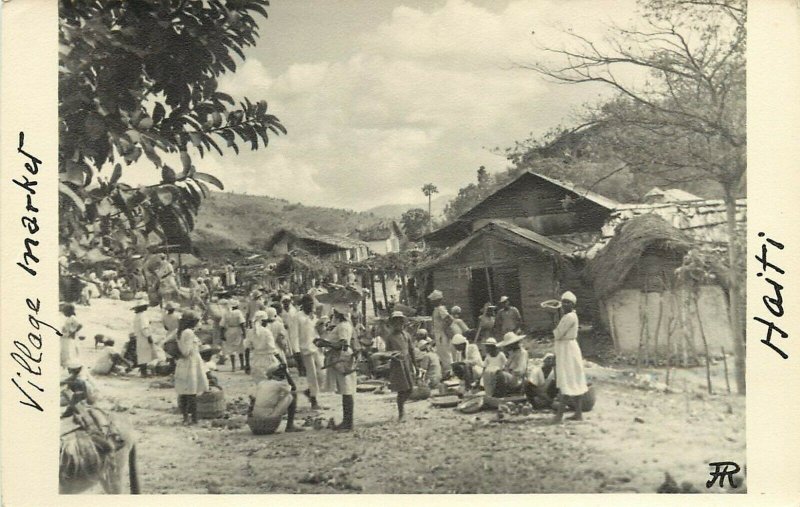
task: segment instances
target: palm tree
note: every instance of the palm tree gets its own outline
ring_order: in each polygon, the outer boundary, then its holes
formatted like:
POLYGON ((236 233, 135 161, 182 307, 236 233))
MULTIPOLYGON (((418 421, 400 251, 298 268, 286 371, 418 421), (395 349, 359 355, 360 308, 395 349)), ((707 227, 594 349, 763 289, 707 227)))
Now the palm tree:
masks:
POLYGON ((429 223, 428 225, 429 231, 432 230, 432 220, 431 207, 432 195, 439 192, 437 187, 431 183, 423 185, 422 190, 423 194, 428 198, 428 213, 429 223))

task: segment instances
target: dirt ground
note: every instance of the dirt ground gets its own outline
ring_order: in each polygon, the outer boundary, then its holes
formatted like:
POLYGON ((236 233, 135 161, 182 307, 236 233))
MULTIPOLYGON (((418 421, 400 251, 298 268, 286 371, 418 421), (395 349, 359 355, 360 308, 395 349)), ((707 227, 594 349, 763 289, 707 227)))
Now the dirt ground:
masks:
MULTIPOLYGON (((713 367, 714 388, 726 394, 707 395, 704 369, 674 370, 672 389, 663 390, 664 369, 643 371, 638 374, 591 364, 586 373, 598 391, 597 404, 584 421, 550 425, 551 413, 544 412, 499 423, 495 411, 466 416, 453 409, 436 409, 426 400, 408 403, 405 422, 398 423, 393 394, 356 394, 356 429, 348 434, 309 428, 303 433, 282 434, 254 437, 235 409, 223 420, 204 420, 197 426, 181 426, 174 389, 154 387, 159 379, 143 379, 136 375, 95 378, 103 399, 98 403, 129 422, 137 434, 141 493, 229 494, 234 493, 553 493, 656 492, 668 472, 678 483, 687 482, 700 492, 743 492, 747 486, 706 489, 710 462, 729 461, 745 464, 745 398, 727 394, 721 363, 713 367)), ((97 332, 114 338, 118 349, 127 338, 133 316, 129 303, 100 299, 76 308, 87 339, 80 343, 81 362, 91 367, 96 356, 93 337, 97 332)), ((235 407, 245 402, 254 385, 244 372, 231 373, 225 364, 218 374, 227 401, 235 407)), ((301 397, 297 417, 300 425, 307 416, 341 419, 340 397, 328 392, 319 398, 325 409, 312 413, 307 400, 301 397)), ((159 312, 150 309, 152 320, 157 324, 159 312)))

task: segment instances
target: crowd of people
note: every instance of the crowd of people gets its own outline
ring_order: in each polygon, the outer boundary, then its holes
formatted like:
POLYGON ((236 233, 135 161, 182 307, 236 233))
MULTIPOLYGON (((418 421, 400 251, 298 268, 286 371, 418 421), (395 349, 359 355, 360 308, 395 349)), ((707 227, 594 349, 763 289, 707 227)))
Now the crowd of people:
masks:
MULTIPOLYGON (((503 295, 496 306, 486 303, 474 329, 467 325, 458 306, 446 307, 443 292, 435 289, 427 296, 432 309, 429 330, 423 326, 413 331, 407 316, 395 307, 387 317, 368 323, 357 302, 322 304, 317 300, 318 288, 301 295, 258 287, 241 299, 231 296, 236 285, 235 271, 228 269, 225 281, 199 275, 189 280, 189 294, 180 292, 171 263, 164 256, 153 267, 155 284, 142 289, 160 294, 162 331, 157 332, 149 317, 153 301, 137 301, 132 308, 131 332, 122 352, 116 350, 114 340, 96 336, 95 345, 103 348, 91 373, 102 376, 138 369, 141 376, 172 373, 180 409, 186 424, 197 423, 197 396, 207 391, 216 379, 212 373, 228 364, 231 371, 250 375, 256 388, 261 382, 279 382, 291 393, 291 401, 286 408, 287 431, 301 431, 293 423, 298 400, 297 376, 305 379, 303 393, 313 410, 320 410, 319 393, 333 391, 341 395, 342 419, 335 429, 345 431, 353 429, 358 374, 387 378, 389 388, 396 393, 398 420, 403 421, 405 405, 414 389, 421 386, 445 392, 445 380, 459 379, 463 394, 483 390, 486 396, 496 398, 524 394, 534 409, 556 408, 555 421, 560 421, 567 406, 575 408, 574 419, 582 419, 582 398, 588 392, 580 349, 577 342, 578 324, 575 295, 568 291, 561 296, 563 316, 554 331, 554 352, 541 360, 531 359, 523 343, 524 322, 518 309, 503 295)), ((76 344, 81 327, 72 304, 63 305, 64 317, 61 363, 71 374, 81 369, 76 344)))

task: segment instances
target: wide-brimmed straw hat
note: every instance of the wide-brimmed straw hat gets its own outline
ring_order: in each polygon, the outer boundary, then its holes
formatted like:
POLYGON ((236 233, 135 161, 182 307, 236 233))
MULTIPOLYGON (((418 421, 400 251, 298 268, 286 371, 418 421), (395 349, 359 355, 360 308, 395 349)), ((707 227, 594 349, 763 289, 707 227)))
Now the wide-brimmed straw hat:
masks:
POLYGON ((390 317, 390 319, 400 318, 405 320, 407 318, 406 317, 402 311, 393 311, 390 317))
POLYGON ((443 299, 443 293, 439 290, 434 290, 426 297, 430 300, 436 300, 443 299))
POLYGON ((485 346, 497 346, 497 342, 494 338, 490 337, 484 343, 485 346))
POLYGON ((503 296, 499 299, 499 303, 503 303, 509 300, 508 296, 503 296))
POLYGON ((503 341, 497 346, 505 347, 518 342, 522 340, 526 335, 518 335, 513 332, 509 332, 504 335, 503 341))
POLYGON ((260 310, 254 314, 253 320, 256 321, 267 320, 268 318, 268 314, 266 311, 260 310))

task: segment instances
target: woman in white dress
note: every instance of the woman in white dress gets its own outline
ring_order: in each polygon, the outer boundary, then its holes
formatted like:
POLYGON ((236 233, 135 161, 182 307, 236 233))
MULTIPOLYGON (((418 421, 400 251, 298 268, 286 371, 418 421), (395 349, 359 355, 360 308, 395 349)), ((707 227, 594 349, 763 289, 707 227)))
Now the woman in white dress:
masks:
POLYGON ((143 377, 149 376, 147 369, 147 365, 157 358, 154 346, 153 334, 150 325, 150 321, 148 317, 145 313, 149 306, 148 304, 144 303, 133 307, 135 313, 133 321, 133 332, 136 337, 136 365, 140 368, 140 372, 143 377))
POLYGON ((243 341, 245 334, 245 318, 239 307, 239 302, 235 300, 230 300, 230 309, 223 315, 221 324, 223 328, 223 353, 230 356, 232 368, 231 372, 236 370, 236 356, 238 353, 241 368, 247 373, 249 369, 245 363, 243 341))
POLYGON ((206 392, 209 388, 205 365, 199 352, 200 342, 193 329, 200 320, 195 311, 186 311, 181 317, 178 330, 178 345, 180 356, 176 362, 174 382, 180 408, 184 424, 194 424, 198 423, 197 410, 197 395, 206 392))
POLYGON ((558 409, 554 419, 554 423, 560 423, 563 418, 567 397, 574 398, 575 414, 567 419, 574 420, 582 420, 583 396, 588 390, 583 365, 583 360, 580 348, 577 341, 579 321, 574 309, 576 302, 576 296, 568 290, 561 297, 563 316, 554 331, 554 343, 556 362, 556 384, 559 391, 558 409))
POLYGON ((68 303, 63 305, 62 312, 65 317, 61 331, 62 333, 60 341, 60 363, 63 368, 78 359, 77 337, 77 333, 82 329, 82 325, 79 323, 75 314, 75 309, 73 304, 68 303))

